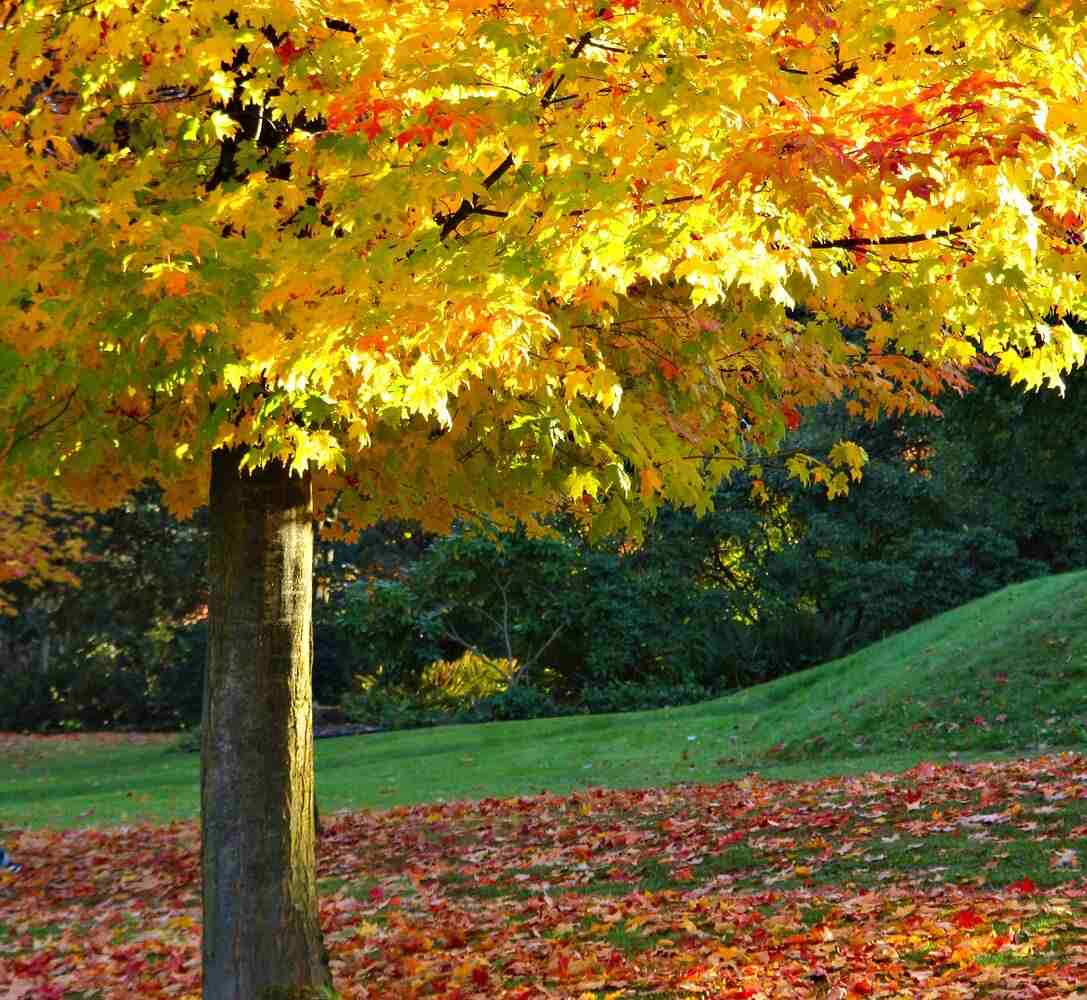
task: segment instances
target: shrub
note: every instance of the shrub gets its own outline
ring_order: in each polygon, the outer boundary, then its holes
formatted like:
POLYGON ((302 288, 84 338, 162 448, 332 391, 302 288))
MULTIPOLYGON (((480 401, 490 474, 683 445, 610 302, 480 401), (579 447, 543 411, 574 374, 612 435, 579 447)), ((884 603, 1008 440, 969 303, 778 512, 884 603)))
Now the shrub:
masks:
POLYGON ((447 712, 422 704, 406 692, 373 685, 366 689, 348 694, 341 701, 341 708, 350 722, 369 725, 388 730, 417 728, 434 725, 446 720, 447 712))
POLYGON ((678 705, 691 704, 709 699, 718 693, 696 683, 654 683, 616 682, 597 689, 587 689, 582 693, 581 707, 591 713, 609 713, 648 710, 678 705))
POLYGON ((199 753, 201 750, 201 727, 198 725, 190 729, 182 731, 172 748, 176 751, 188 753, 199 753))
POLYGON ((572 713, 572 708, 560 706, 548 693, 526 684, 516 684, 503 691, 495 693, 481 699, 469 708, 454 714, 453 721, 469 722, 509 721, 553 717, 572 713))

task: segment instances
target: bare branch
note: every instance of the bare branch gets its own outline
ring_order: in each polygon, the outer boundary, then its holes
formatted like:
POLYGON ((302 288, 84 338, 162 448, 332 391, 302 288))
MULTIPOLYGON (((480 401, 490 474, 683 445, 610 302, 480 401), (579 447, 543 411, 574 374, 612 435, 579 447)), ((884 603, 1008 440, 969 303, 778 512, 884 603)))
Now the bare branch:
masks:
POLYGON ((966 226, 953 226, 943 230, 937 230, 930 233, 910 234, 882 237, 851 237, 834 240, 817 241, 810 244, 810 249, 855 249, 873 246, 892 246, 913 244, 956 235, 973 230, 979 226, 979 221, 966 226))
POLYGON ((452 626, 446 625, 441 631, 442 636, 460 645, 468 651, 473 653, 484 658, 484 654, 479 650, 477 646, 461 637, 452 626))
POLYGON ((513 153, 508 153, 504 160, 483 180, 483 187, 488 190, 513 166, 514 162, 513 153))
POLYGON ((517 94, 522 97, 529 97, 528 93, 510 85, 506 84, 501 84, 479 76, 478 81, 481 85, 492 87, 498 89, 504 89, 517 94))
POLYGON ((21 434, 13 437, 4 451, 3 455, 4 459, 20 444, 47 429, 66 414, 76 394, 77 390, 74 386, 66 397, 57 413, 21 434))
MULTIPOLYGON (((463 199, 456 211, 446 216, 438 215, 436 221, 441 223, 440 239, 445 240, 460 224, 474 214, 503 218, 508 217, 508 213, 483 207, 479 203, 478 197, 474 195, 471 201, 463 199)), ((482 186, 488 190, 495 185, 514 164, 514 158, 512 153, 507 153, 507 157, 482 181, 482 186)))
POLYGON ((610 45, 592 40, 590 39, 586 44, 591 47, 599 49, 608 52, 624 54, 628 52, 626 48, 610 45))
POLYGON ((7 29, 13 20, 16 13, 22 5, 23 0, 15 0, 15 2, 10 3, 0 24, 0 29, 7 29))
POLYGON ((551 644, 565 628, 565 623, 560 623, 552 632, 548 638, 539 648, 517 671, 515 678, 519 678, 523 673, 527 673, 536 663, 542 655, 551 644))
POLYGON ((506 647, 507 659, 512 662, 514 658, 513 656, 512 643, 509 625, 509 612, 508 585, 498 582, 497 585, 501 594, 503 603, 502 626, 501 625, 503 639, 506 647))
POLYGON ((359 34, 358 30, 355 26, 344 20, 330 17, 325 17, 325 25, 331 30, 350 34, 357 39, 359 34))

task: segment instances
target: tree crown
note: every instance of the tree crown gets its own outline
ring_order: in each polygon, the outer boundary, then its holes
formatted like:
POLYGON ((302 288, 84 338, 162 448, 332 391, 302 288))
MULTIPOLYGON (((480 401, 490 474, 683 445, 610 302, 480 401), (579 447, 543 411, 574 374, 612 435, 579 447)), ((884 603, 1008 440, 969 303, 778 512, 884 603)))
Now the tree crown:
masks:
MULTIPOLYGON (((1087 167, 1083 6, 1069 0, 972 0, 968 3, 687 0, 508 0, 330 0, 324 4, 255 0, 238 10, 201 0, 103 0, 70 6, 28 0, 8 6, 0 42, 0 261, 0 448, 13 480, 60 483, 76 497, 106 503, 148 475, 163 483, 176 510, 203 501, 211 449, 244 444, 254 465, 274 458, 314 471, 318 488, 341 493, 340 512, 358 524, 396 515, 439 527, 469 509, 516 519, 566 497, 604 530, 631 529, 665 497, 704 508, 719 478, 777 448, 802 406, 845 394, 858 413, 923 409, 981 354, 1028 387, 1055 383, 1084 353, 1065 317, 1084 313, 1083 252, 1087 167)), ((842 489, 864 454, 842 443, 826 465, 794 455, 792 470, 842 489)))

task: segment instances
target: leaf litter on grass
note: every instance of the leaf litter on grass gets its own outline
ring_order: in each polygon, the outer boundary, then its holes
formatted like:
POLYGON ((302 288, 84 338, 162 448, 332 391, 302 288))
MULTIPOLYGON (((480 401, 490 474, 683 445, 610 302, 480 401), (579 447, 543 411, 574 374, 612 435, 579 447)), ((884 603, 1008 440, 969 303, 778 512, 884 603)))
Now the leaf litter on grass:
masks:
MULTIPOLYGON (((328 819, 319 847, 321 914, 337 989, 343 998, 585 998, 815 998, 896 997, 1087 998, 1087 757, 1063 754, 1013 762, 953 765, 922 764, 908 772, 792 782, 750 777, 722 784, 493 799, 336 814, 328 819)), ((25 833, 10 844, 26 867, 20 876, 0 880, 0 995, 4 1000, 191 999, 199 995, 199 843, 194 823, 25 833)))

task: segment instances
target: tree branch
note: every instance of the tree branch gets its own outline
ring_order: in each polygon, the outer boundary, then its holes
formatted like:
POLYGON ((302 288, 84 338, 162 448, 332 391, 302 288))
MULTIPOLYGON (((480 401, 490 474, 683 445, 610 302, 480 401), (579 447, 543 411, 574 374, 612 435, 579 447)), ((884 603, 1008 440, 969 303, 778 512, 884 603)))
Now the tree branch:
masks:
MULTIPOLYGON (((485 208, 479 204, 478 197, 474 195, 471 201, 463 199, 456 211, 446 216, 439 215, 436 220, 441 223, 440 239, 444 241, 459 225, 472 215, 477 214, 503 218, 508 217, 508 213, 485 208)), ((514 164, 514 158, 512 153, 508 153, 503 161, 483 180, 482 185, 487 190, 494 186, 514 164)))
POLYGON ((355 26, 344 20, 338 18, 326 17, 325 24, 330 30, 352 34, 357 40, 359 35, 358 30, 355 26))
POLYGON ((586 44, 589 46, 608 52, 625 54, 629 51, 622 47, 614 46, 599 42, 590 39, 586 44))
POLYGON ((975 222, 965 226, 953 226, 946 229, 920 234, 908 234, 884 237, 852 237, 833 240, 816 241, 810 244, 810 249, 854 249, 872 246, 891 246, 912 244, 960 234, 977 228, 981 222, 975 222))
POLYGON ((10 4, 5 13, 2 21, 0 21, 0 29, 7 29, 13 20, 17 12, 22 5, 23 0, 16 0, 10 4))
POLYGON ((506 157, 483 181, 483 187, 488 190, 513 166, 514 162, 513 153, 508 153, 506 157))
POLYGON ((508 585, 498 582, 497 585, 501 593, 503 605, 502 624, 502 635, 506 648, 507 658, 510 662, 514 661, 511 638, 509 626, 509 612, 508 585))
MULTIPOLYGON (((493 217, 507 217, 509 213, 502 213, 484 208, 479 203, 478 197, 474 196, 471 200, 463 199, 456 211, 449 215, 436 217, 441 226, 440 238, 443 242, 458 226, 473 214, 489 215, 493 217)), ((504 160, 483 180, 483 187, 488 190, 514 165, 513 153, 508 153, 504 160)), ((542 107, 546 108, 564 98, 556 98, 555 95, 565 78, 565 74, 561 74, 550 83, 540 100, 542 107)), ((591 34, 587 32, 579 37, 571 54, 571 59, 577 59, 591 41, 591 34)))
POLYGON ((511 684, 531 669, 554 640, 565 629, 565 623, 559 623, 548 638, 526 662, 519 668, 514 676, 511 680, 511 684))
POLYGON ((60 409, 57 413, 20 435, 14 436, 3 452, 3 459, 7 457, 18 445, 45 430, 65 415, 76 395, 77 390, 74 386, 65 399, 60 409))

